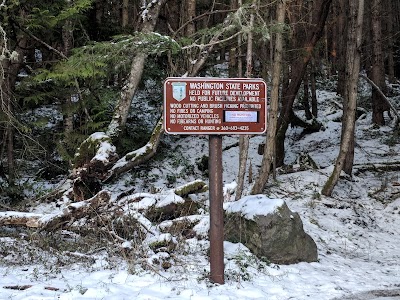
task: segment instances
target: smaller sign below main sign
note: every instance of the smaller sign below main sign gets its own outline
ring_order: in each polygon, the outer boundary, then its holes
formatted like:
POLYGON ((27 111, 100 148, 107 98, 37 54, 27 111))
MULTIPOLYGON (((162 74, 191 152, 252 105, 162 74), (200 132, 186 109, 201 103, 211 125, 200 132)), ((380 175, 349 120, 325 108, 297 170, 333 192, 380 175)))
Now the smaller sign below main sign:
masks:
POLYGON ((201 78, 191 77, 189 78, 175 77, 166 79, 164 86, 164 126, 166 133, 173 134, 260 134, 266 131, 267 108, 266 83, 261 79, 233 78, 222 79, 220 78, 201 78))
POLYGON ((224 121, 227 122, 249 122, 251 123, 258 122, 258 118, 259 112, 257 111, 237 111, 231 110, 233 111, 224 111, 224 121))

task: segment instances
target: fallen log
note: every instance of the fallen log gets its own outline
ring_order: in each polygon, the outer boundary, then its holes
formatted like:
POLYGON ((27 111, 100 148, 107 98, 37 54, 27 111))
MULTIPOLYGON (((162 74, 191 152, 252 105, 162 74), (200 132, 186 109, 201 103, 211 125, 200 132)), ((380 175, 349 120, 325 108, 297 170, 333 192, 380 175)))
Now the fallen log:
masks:
POLYGON ((37 228, 43 231, 55 230, 72 220, 77 220, 87 215, 101 206, 107 203, 111 197, 110 192, 103 190, 91 198, 83 201, 70 204, 61 212, 54 214, 47 215, 24 212, 13 212, 15 211, 0 212, 0 226, 5 226, 9 225, 18 226, 25 226, 31 228, 37 228))
POLYGON ((116 162, 113 167, 109 170, 107 175, 103 182, 106 182, 127 171, 139 165, 148 160, 154 156, 156 152, 162 136, 164 129, 162 125, 163 123, 163 118, 160 118, 151 135, 150 139, 146 145, 138 149, 127 154, 116 162))
MULTIPOLYGON (((89 216, 95 211, 99 210, 99 208, 107 206, 111 197, 110 191, 102 190, 93 197, 89 199, 78 202, 72 203, 65 207, 62 211, 52 214, 41 214, 26 212, 20 212, 12 211, 0 212, 0 226, 23 226, 31 228, 36 228, 41 231, 53 231, 58 229, 84 217, 89 216)), ((201 180, 195 180, 174 189, 174 193, 179 196, 184 197, 190 194, 206 192, 208 189, 207 183, 201 180)))
POLYGON ((36 224, 38 221, 43 215, 39 214, 24 212, 7 211, 5 212, 0 212, 0 226, 5 226, 9 225, 16 226, 20 226, 33 227, 29 225, 33 223, 36 224))
POLYGON ((4 289, 21 290, 19 291, 22 291, 30 288, 34 285, 15 285, 13 286, 3 286, 4 289))
POLYGON ((379 171, 383 172, 392 171, 400 171, 400 162, 390 162, 386 163, 382 162, 381 163, 377 163, 359 164, 355 164, 354 166, 354 170, 355 168, 354 174, 357 175, 364 172, 371 171, 375 172, 379 171))
POLYGON ((101 206, 106 204, 110 200, 111 196, 110 192, 103 190, 98 193, 93 197, 89 199, 71 204, 66 207, 61 213, 51 216, 45 216, 40 219, 38 225, 37 223, 37 228, 40 228, 41 231, 45 230, 47 231, 51 230, 55 230, 59 228, 65 224, 73 220, 79 219, 85 216, 89 215, 89 213, 95 210, 101 206))
POLYGON ((174 189, 174 193, 179 196, 184 197, 188 196, 190 194, 200 193, 205 192, 208 190, 208 186, 207 185, 204 181, 200 180, 197 180, 193 181, 181 186, 174 189))

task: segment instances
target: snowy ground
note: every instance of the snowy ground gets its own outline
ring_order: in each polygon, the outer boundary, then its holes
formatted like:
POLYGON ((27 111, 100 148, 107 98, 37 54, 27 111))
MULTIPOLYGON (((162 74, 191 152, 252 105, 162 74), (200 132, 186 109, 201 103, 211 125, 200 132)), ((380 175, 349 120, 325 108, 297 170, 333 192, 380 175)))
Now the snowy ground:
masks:
MULTIPOLYGON (((357 144, 355 154, 355 174, 352 178, 342 177, 331 198, 320 196, 320 190, 332 171, 340 140, 340 123, 334 121, 339 110, 328 102, 335 95, 325 92, 319 95, 320 101, 326 104, 320 118, 325 124, 325 131, 302 136, 299 128, 291 128, 288 135, 286 164, 292 164, 294 169, 302 167, 296 161, 300 153, 308 153, 320 168, 315 170, 307 169, 287 174, 279 174, 276 182, 271 182, 266 193, 268 197, 283 199, 291 209, 300 213, 305 230, 317 243, 320 261, 313 263, 302 263, 285 266, 267 265, 253 257, 243 245, 225 242, 225 285, 215 285, 208 281, 209 264, 207 257, 208 242, 204 240, 190 239, 183 243, 170 268, 140 268, 137 261, 131 261, 120 256, 110 256, 110 250, 101 248, 84 254, 67 250, 55 253, 49 245, 42 252, 33 246, 34 233, 9 229, 8 235, 3 231, 0 238, 0 299, 75 299, 152 299, 190 299, 194 300, 261 299, 277 300, 296 299, 322 300, 327 299, 399 299, 400 291, 400 172, 371 171, 362 168, 367 164, 383 164, 400 161, 400 143, 390 127, 374 128, 370 123, 370 115, 357 122, 357 144)), ((151 187, 164 192, 170 188, 194 179, 197 174, 187 175, 185 179, 178 177, 168 183, 164 180, 167 175, 181 174, 202 155, 208 153, 208 144, 206 136, 179 138, 165 137, 174 146, 175 160, 168 167, 155 162, 147 168, 150 183, 134 179, 127 175, 120 184, 108 187, 115 193, 128 189, 126 182, 135 183, 135 193, 148 193, 151 187), (178 159, 181 166, 174 165, 178 159)), ((223 152, 224 182, 229 185, 235 180, 237 167, 237 146, 223 152)), ((265 139, 260 136, 251 139, 250 157, 254 172, 260 166, 261 157, 257 152, 258 145, 265 139)), ((197 231, 207 231, 208 217, 205 211, 197 231)), ((237 143, 238 137, 228 136, 224 138, 224 147, 237 143)), ((42 205, 35 210, 39 212, 52 209, 42 205)), ((207 200, 207 193, 198 196, 207 200)))

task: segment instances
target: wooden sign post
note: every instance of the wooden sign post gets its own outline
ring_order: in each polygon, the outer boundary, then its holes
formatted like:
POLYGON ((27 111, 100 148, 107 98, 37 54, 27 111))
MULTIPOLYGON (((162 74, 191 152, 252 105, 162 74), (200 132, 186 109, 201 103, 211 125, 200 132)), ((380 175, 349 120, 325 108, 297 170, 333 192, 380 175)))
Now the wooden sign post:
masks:
POLYGON ((267 108, 266 83, 261 79, 235 78, 214 78, 179 77, 175 78, 168 78, 164 83, 164 131, 169 134, 204 135, 209 135, 209 190, 210 212, 210 280, 215 283, 224 284, 224 259, 223 242, 224 238, 223 229, 224 224, 223 217, 223 189, 222 166, 222 135, 245 134, 263 134, 266 130, 267 108))

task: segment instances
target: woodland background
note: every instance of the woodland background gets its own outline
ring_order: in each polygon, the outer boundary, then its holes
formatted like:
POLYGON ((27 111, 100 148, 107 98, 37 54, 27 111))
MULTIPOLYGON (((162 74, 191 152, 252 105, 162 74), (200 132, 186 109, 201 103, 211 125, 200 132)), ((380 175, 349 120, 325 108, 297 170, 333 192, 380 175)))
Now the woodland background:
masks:
MULTIPOLYGON (((354 155, 354 123, 357 117, 366 111, 372 111, 372 122, 379 126, 398 118, 397 108, 388 99, 392 92, 387 83, 397 84, 400 73, 400 0, 394 0, 220 0, 147 0, 95 1, 86 0, 64 1, 32 1, 2 0, 0 4, 0 91, 1 99, 0 122, 0 177, 1 205, 6 208, 25 199, 30 186, 25 180, 26 176, 56 181, 69 178, 73 190, 68 196, 73 202, 87 199, 99 192, 104 184, 149 161, 162 146, 162 83, 169 76, 255 77, 265 79, 270 87, 269 122, 262 166, 257 170, 252 193, 262 193, 271 171, 284 164, 286 131, 290 125, 305 127, 305 133, 319 131, 322 125, 317 121, 318 109, 316 90, 317 81, 337 79, 337 95, 343 98, 342 144, 335 170, 321 192, 330 196, 342 170, 351 175, 354 155), (359 74, 373 86, 371 97, 356 100, 359 74), (138 106, 132 105, 132 98, 141 90, 151 91, 152 95, 138 106), (103 142, 109 145, 105 160, 94 159, 103 142), (38 109, 51 111, 48 115, 39 118, 35 115, 38 109), (143 119, 143 109, 150 109, 154 117, 143 119), (229 67, 219 69, 222 64, 229 67)), ((241 140, 242 175, 246 168, 246 147, 249 137, 243 136, 241 140)), ((65 189, 44 195, 36 189, 34 198, 45 197, 49 199, 59 197, 65 189)), ((238 190, 243 188, 243 177, 238 179, 238 190)))

